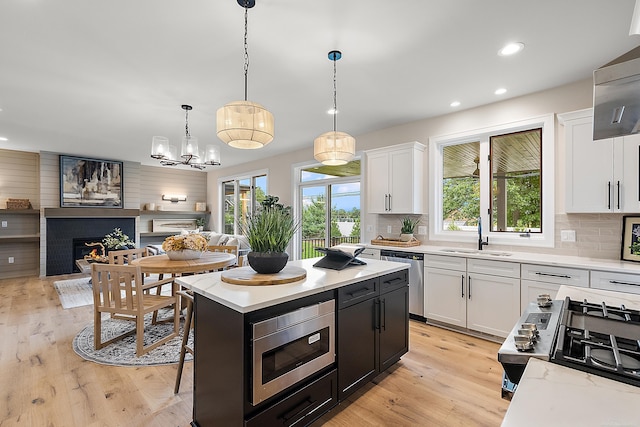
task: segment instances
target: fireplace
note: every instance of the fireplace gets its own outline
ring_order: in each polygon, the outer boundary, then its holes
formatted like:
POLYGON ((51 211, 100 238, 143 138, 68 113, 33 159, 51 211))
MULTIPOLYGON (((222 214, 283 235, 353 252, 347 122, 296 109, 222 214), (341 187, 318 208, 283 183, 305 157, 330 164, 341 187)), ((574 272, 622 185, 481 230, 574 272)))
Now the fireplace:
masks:
POLYGON ((85 242, 101 242, 103 237, 114 230, 114 228, 119 228, 132 239, 135 237, 135 225, 136 219, 132 217, 122 217, 66 218, 51 217, 47 219, 46 250, 46 276, 74 273, 78 271, 75 265, 75 260, 81 258, 90 252, 93 248, 86 247, 87 251, 83 252, 85 242))

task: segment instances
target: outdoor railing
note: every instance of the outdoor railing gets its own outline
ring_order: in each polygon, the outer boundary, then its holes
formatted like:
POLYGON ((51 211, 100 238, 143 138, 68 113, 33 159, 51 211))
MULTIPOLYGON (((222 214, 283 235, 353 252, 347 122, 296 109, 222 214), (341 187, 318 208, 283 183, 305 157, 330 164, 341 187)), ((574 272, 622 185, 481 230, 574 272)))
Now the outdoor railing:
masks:
MULTIPOLYGON (((325 247, 325 238, 302 238, 302 253, 301 258, 303 259, 315 257, 322 256, 323 254, 315 250, 316 247, 325 247)), ((334 246, 343 243, 360 243, 360 236, 343 236, 341 237, 334 237, 330 238, 330 246, 334 246)))

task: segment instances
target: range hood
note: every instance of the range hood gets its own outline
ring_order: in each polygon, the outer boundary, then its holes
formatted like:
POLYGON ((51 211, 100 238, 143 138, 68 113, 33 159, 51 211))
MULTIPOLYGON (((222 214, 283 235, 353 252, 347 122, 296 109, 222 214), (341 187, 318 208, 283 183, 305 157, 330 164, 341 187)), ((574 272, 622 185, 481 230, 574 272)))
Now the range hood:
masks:
POLYGON ((639 46, 593 72, 594 80, 593 139, 596 140, 639 133, 640 129, 640 46, 639 46))

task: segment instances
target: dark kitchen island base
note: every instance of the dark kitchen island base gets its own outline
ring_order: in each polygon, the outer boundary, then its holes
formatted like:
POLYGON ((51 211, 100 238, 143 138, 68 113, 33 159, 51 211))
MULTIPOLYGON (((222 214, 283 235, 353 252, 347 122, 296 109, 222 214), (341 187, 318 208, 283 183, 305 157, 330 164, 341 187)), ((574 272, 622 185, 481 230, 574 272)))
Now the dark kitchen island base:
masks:
POLYGON ((194 413, 192 423, 193 427, 224 426, 271 426, 308 425, 337 405, 341 401, 399 360, 408 350, 408 270, 404 269, 391 273, 246 313, 242 313, 197 293, 195 299, 194 413), (252 405, 252 324, 304 307, 331 300, 335 301, 335 362, 325 367, 261 402, 252 405))

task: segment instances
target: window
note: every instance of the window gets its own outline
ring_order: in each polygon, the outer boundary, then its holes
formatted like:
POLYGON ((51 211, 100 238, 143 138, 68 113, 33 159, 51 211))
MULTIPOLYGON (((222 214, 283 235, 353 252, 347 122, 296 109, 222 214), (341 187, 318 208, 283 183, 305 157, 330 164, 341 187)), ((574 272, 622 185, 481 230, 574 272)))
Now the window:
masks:
POLYGON ((301 167, 297 169, 298 174, 297 210, 302 222, 295 251, 299 258, 303 259, 322 255, 313 248, 318 247, 327 247, 342 243, 360 243, 360 209, 361 203, 360 180, 360 160, 355 160, 345 165, 339 166, 323 166, 301 167))
POLYGON ((554 237, 553 210, 554 179, 553 152, 553 115, 448 136, 432 138, 430 142, 430 172, 431 176, 430 207, 430 232, 432 240, 446 240, 464 242, 476 241, 478 237, 478 220, 482 221, 485 236, 490 235, 490 244, 553 246, 554 237))
POLYGON ((222 198, 221 206, 223 206, 221 222, 223 226, 222 232, 228 234, 239 234, 239 221, 248 214, 252 214, 267 194, 267 174, 258 172, 245 177, 229 178, 225 178, 221 180, 221 189, 220 193, 222 198))

